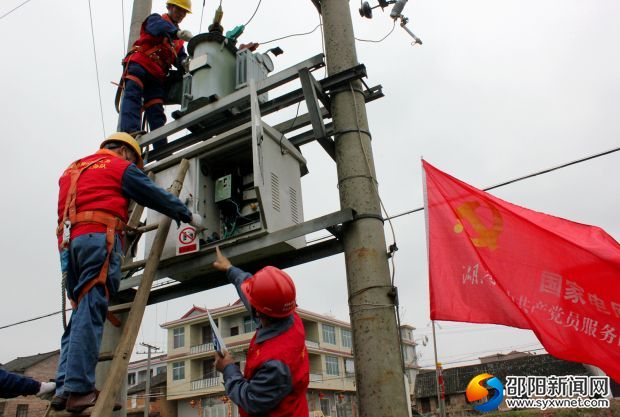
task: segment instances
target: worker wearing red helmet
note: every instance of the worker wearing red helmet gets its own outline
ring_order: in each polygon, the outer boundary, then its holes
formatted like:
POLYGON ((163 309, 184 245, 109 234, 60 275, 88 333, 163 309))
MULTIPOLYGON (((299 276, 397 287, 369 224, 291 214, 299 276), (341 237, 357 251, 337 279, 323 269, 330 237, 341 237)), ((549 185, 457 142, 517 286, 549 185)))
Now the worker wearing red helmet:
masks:
POLYGON ((306 394, 309 381, 309 365, 303 324, 296 312, 296 293, 294 284, 290 276, 281 270, 270 265, 252 275, 233 266, 217 247, 214 267, 218 270, 225 272, 229 281, 234 284, 243 303, 258 324, 256 332, 252 339, 247 353, 245 370, 242 374, 231 354, 226 351, 217 357, 215 365, 217 370, 223 373, 226 394, 238 407, 242 417, 259 415, 273 417, 308 417, 308 409, 306 394))

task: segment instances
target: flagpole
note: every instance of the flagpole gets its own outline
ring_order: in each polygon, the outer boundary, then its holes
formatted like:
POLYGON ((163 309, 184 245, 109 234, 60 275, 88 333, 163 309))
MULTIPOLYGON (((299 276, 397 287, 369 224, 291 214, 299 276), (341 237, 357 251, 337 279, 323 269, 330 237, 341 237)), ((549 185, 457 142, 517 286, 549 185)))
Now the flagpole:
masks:
POLYGON ((436 385, 437 401, 439 412, 440 417, 446 417, 445 408, 442 399, 440 386, 439 367, 436 339, 435 325, 435 321, 432 319, 432 328, 433 342, 434 352, 436 371, 436 385))

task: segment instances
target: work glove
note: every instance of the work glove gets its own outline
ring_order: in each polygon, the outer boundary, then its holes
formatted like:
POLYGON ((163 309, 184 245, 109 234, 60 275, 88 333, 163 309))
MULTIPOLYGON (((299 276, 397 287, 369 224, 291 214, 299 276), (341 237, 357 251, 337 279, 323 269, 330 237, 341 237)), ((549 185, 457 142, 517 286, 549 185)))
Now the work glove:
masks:
POLYGON ((195 227, 198 232, 200 232, 206 229, 206 228, 203 224, 203 220, 201 216, 200 215, 196 213, 192 213, 192 218, 189 224, 194 227, 195 227))
POLYGON ((41 382, 40 388, 38 392, 35 394, 39 397, 43 397, 54 392, 56 387, 56 383, 54 382, 41 382))
POLYGON ((181 39, 188 42, 189 41, 190 41, 193 36, 191 32, 188 30, 180 30, 176 32, 178 39, 181 39))

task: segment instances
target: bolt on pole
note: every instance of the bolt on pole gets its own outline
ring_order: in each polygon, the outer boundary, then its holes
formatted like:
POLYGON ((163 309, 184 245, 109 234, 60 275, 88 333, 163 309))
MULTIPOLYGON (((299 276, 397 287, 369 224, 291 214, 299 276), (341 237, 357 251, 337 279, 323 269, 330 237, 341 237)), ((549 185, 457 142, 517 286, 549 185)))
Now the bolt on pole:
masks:
MULTIPOLYGON (((353 334, 357 398, 361 417, 406 417, 408 414, 400 340, 395 308, 395 297, 390 276, 381 210, 362 85, 360 81, 355 80, 347 87, 332 92, 331 97, 338 180, 341 207, 355 209, 356 219, 345 226, 343 236, 349 298, 349 309, 353 334)), ((350 9, 348 0, 321 0, 320 5, 322 13, 328 75, 332 75, 358 65, 350 9)))

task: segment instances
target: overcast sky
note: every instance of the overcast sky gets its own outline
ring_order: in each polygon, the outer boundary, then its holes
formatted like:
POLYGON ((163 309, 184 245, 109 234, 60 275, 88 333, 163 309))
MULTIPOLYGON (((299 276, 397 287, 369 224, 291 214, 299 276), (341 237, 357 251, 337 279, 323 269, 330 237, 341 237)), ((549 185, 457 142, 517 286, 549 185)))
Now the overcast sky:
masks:
MULTIPOLYGON (((381 196, 390 216, 423 205, 420 157, 446 172, 480 188, 619 146, 620 40, 620 3, 614 0, 410 0, 404 11, 412 29, 425 43, 412 48, 409 36, 399 27, 382 43, 357 42, 358 60, 367 67, 369 85, 382 84, 386 97, 367 105, 381 196)), ((95 151, 104 135, 98 95, 88 2, 70 2, 72 7, 42 0, 32 0, 0 21, 0 38, 5 39, 5 63, 0 70, 4 161, 0 166, 3 188, 1 254, 0 326, 60 310, 60 276, 55 237, 58 176, 71 161, 95 151)), ((620 236, 618 179, 620 175, 620 152, 495 190, 493 194, 516 204, 583 223, 600 226, 618 240, 620 236)), ((420 212, 393 220, 398 245, 396 283, 399 288, 402 322, 416 326, 416 338, 430 334, 424 215, 420 212)), ((442 322, 437 341, 440 361, 451 367, 485 354, 540 348, 532 332, 497 326, 442 322)), ((121 0, 91 0, 105 133, 112 134, 118 118, 113 107, 114 85, 120 75, 124 44, 121 0)), ((289 269, 298 287, 298 303, 302 308, 349 321, 344 264, 342 255, 289 269)), ((295 33, 308 32, 320 22, 311 0, 264 0, 240 40, 261 42, 295 33)), ((312 144, 302 147, 310 172, 302 181, 305 216, 307 220, 339 209, 335 164, 318 145, 312 144)), ((60 315, 0 331, 0 362, 58 348, 62 328, 60 315)), ((165 347, 165 334, 158 324, 181 317, 194 304, 213 308, 236 300, 234 289, 229 286, 148 307, 138 340, 165 347)), ((286 52, 274 60, 277 72, 322 51, 320 30, 312 34, 267 44, 261 50, 278 45, 286 52)), ((388 14, 375 9, 372 21, 359 17, 357 1, 350 2, 357 39, 379 40, 393 28, 388 14)), ((255 10, 257 1, 223 1, 225 30, 246 22, 255 10)), ((194 12, 180 26, 198 34, 202 2, 194 0, 194 12)), ((420 346, 422 366, 433 362, 431 346, 420 346)), ((203 31, 218 4, 211 0, 205 5, 203 31)), ((2 0, 0 16, 24 1, 2 0)), ((129 27, 131 1, 124 1, 125 37, 129 27)), ((293 106, 270 120, 277 122, 295 115, 293 106)), ((153 0, 153 12, 164 12, 164 1, 153 0)), ((386 227, 387 242, 391 244, 391 234, 386 227)), ((323 78, 323 69, 314 74, 323 78)))

